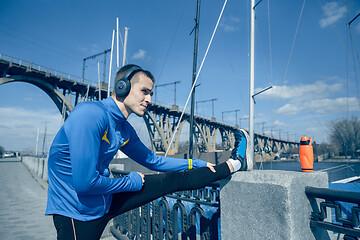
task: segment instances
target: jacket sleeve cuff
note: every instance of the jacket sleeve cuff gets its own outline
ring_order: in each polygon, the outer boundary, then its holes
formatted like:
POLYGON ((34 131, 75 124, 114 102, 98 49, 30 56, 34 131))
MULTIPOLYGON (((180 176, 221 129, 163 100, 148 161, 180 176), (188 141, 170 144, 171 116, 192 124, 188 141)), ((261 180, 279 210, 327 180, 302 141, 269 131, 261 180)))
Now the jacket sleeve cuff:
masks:
POLYGON ((130 191, 138 191, 142 189, 142 177, 136 172, 131 172, 131 173, 127 175, 130 179, 131 182, 133 183, 130 191))
MULTIPOLYGON (((207 167, 207 162, 199 159, 192 159, 192 168, 200 168, 207 167)), ((191 169, 190 166, 189 164, 189 169, 191 169)))

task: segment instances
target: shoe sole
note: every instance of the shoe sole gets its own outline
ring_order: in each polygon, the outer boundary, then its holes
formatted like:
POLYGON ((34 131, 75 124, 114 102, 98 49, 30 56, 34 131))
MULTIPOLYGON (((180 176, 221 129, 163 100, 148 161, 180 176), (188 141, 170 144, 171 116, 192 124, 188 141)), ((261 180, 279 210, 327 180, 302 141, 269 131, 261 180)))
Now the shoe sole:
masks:
POLYGON ((247 166, 247 170, 252 170, 253 168, 253 162, 252 155, 250 149, 250 147, 248 143, 249 143, 250 138, 247 132, 243 129, 239 129, 240 132, 245 136, 246 140, 246 146, 245 157, 247 166))

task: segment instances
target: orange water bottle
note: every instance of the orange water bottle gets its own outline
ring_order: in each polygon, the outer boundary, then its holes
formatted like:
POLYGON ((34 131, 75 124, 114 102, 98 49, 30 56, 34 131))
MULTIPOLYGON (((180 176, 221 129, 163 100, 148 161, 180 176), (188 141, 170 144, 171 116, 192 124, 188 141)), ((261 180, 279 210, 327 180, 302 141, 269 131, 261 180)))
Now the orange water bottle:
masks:
POLYGON ((301 166, 302 171, 305 172, 312 172, 313 170, 313 160, 314 162, 313 154, 312 139, 307 137, 302 137, 300 143, 299 151, 299 155, 301 166))

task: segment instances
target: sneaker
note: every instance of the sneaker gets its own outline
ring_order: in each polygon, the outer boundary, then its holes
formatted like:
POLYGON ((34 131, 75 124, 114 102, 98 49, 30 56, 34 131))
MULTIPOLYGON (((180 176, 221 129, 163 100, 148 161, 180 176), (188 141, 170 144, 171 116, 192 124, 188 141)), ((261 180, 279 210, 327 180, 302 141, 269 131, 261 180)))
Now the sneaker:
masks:
POLYGON ((240 129, 234 132, 235 138, 235 145, 230 157, 231 158, 235 160, 239 160, 241 163, 241 167, 238 171, 245 171, 253 169, 253 162, 251 157, 250 156, 250 149, 248 144, 249 140, 249 136, 247 132, 242 129, 240 129))

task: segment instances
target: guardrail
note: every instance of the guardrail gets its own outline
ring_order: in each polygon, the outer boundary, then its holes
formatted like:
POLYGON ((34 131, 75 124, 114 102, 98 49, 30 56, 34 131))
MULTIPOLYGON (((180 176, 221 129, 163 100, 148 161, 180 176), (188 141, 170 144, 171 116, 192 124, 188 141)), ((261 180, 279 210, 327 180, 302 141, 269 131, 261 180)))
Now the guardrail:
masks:
POLYGON ((14 57, 5 55, 0 53, 0 60, 3 60, 9 62, 10 67, 14 66, 18 67, 22 67, 26 69, 26 71, 35 71, 43 74, 48 77, 53 76, 51 77, 56 77, 61 79, 64 80, 72 81, 95 87, 97 86, 97 83, 86 79, 82 80, 82 78, 69 74, 64 73, 50 68, 41 66, 30 62, 15 58, 14 57))
MULTIPOLYGON (((220 191, 218 185, 212 184, 207 187, 190 191, 182 191, 167 195, 133 210, 127 212, 119 216, 114 218, 113 225, 110 229, 114 237, 121 240, 138 239, 142 239, 146 240, 151 239, 155 240, 160 239, 198 239, 197 236, 201 239, 219 239, 219 219, 220 215, 219 208, 219 197, 220 191)), ((121 177, 128 173, 123 171, 113 170, 112 173, 115 177, 121 177)))
POLYGON ((315 202, 311 202, 313 212, 311 214, 310 227, 315 228, 321 228, 335 232, 345 234, 344 238, 349 240, 354 239, 358 239, 360 236, 359 219, 360 205, 360 192, 352 192, 336 190, 332 190, 323 188, 305 187, 305 192, 309 200, 314 199, 323 199, 324 201, 320 202, 320 210, 315 202), (345 206, 349 209, 351 214, 344 215, 342 210, 345 206), (334 216, 331 221, 328 220, 329 214, 328 210, 332 210, 331 212, 334 216))

